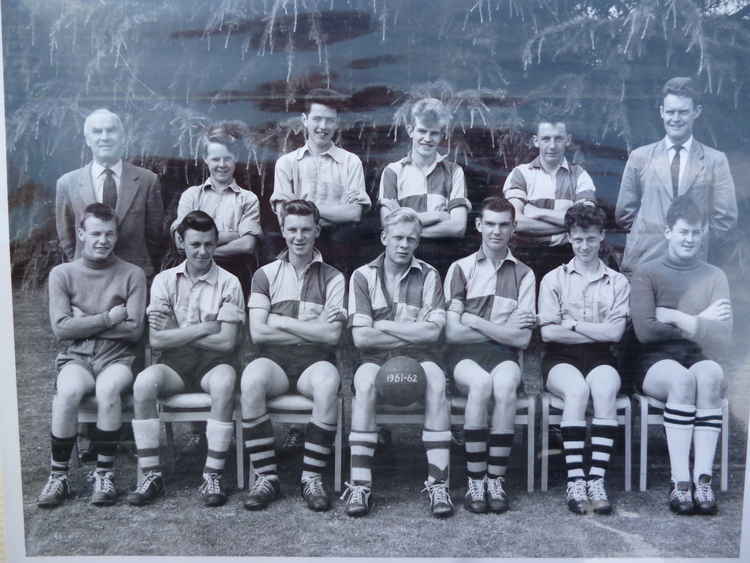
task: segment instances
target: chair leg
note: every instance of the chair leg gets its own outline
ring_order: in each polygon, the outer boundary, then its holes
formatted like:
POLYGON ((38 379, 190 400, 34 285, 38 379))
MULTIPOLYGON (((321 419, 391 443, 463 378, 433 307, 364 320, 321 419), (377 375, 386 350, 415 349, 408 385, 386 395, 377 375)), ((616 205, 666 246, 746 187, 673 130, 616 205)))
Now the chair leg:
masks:
POLYGON ((728 448, 729 446, 729 414, 728 401, 725 400, 722 405, 722 423, 721 446, 721 491, 726 492, 728 488, 728 478, 729 456, 728 448))
POLYGON ((343 469, 342 465, 343 451, 343 435, 344 431, 343 418, 344 405, 343 401, 343 397, 339 397, 338 400, 337 429, 334 445, 334 490, 336 493, 340 493, 342 489, 342 473, 343 469))
POLYGON ((629 400, 625 407, 625 418, 624 422, 625 428, 625 453, 624 457, 625 463, 625 491, 631 491, 632 487, 632 410, 630 402, 629 400))
POLYGON ((548 477, 549 455, 549 411, 550 407, 549 402, 549 398, 543 394, 541 402, 542 414, 542 424, 541 433, 542 437, 541 460, 541 466, 540 487, 542 491, 548 491, 548 477))
POLYGON ((640 443, 639 476, 639 488, 641 491, 645 491, 647 486, 647 456, 648 434, 648 403, 646 399, 639 396, 638 399, 640 406, 640 443))
POLYGON ((527 492, 533 492, 534 488, 535 466, 535 410, 536 402, 535 397, 528 397, 527 418, 527 426, 526 430, 527 434, 527 492))
POLYGON ((173 428, 171 422, 165 422, 165 429, 167 441, 167 446, 170 459, 170 473, 174 473, 176 464, 176 454, 175 449, 173 428))
POLYGON ((234 422, 235 425, 236 459, 237 486, 241 491, 244 487, 244 448, 242 426, 242 417, 240 408, 237 406, 235 413, 234 422))

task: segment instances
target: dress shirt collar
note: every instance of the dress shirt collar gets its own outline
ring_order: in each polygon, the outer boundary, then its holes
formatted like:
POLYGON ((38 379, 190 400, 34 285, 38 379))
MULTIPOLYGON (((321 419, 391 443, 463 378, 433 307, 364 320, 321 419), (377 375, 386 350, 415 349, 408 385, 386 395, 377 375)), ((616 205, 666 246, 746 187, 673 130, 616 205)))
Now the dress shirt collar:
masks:
MULTIPOLYGON (((529 164, 530 168, 544 169, 542 165, 540 156, 535 157, 529 164)), ((567 171, 571 170, 569 164, 565 156, 563 156, 562 160, 558 169, 564 169, 567 171)))
MULTIPOLYGON (((685 151, 685 154, 689 154, 692 144, 693 140, 693 136, 691 135, 688 140, 681 144, 685 151)), ((664 138, 664 143, 667 150, 673 150, 674 144, 666 135, 664 138)))
MULTIPOLYGON (((327 155, 334 159, 338 163, 342 163, 344 159, 344 153, 343 149, 339 148, 335 144, 331 144, 331 146, 326 151, 322 152, 319 156, 327 155)), ((297 150, 296 159, 301 160, 305 155, 307 153, 313 154, 307 142, 305 145, 297 150)))
MULTIPOLYGON (((202 190, 211 189, 214 191, 219 192, 214 185, 213 180, 209 177, 203 185, 201 186, 202 190)), ((238 185, 234 179, 233 179, 231 183, 227 187, 236 193, 240 193, 241 189, 238 185)), ((223 191, 227 188, 225 188, 220 191, 223 191)))
MULTIPOLYGON (((213 286, 218 285, 218 267, 213 260, 210 269, 204 274, 197 278, 194 282, 203 281, 213 286)), ((186 269, 187 260, 186 260, 175 267, 176 275, 183 275, 189 279, 192 279, 186 269)))
MULTIPOLYGON (((517 264, 519 262, 517 258, 511 253, 510 248, 508 248, 505 256, 500 262, 497 267, 498 270, 506 261, 509 261, 517 264)), ((481 246, 477 252, 477 260, 480 261, 487 260, 488 258, 484 252, 481 246)))
MULTIPOLYGON (((596 280, 606 277, 609 277, 609 273, 608 269, 604 263, 600 258, 598 261, 598 268, 596 273, 593 279, 596 280)), ((568 263, 564 265, 564 271, 567 273, 577 273, 580 275, 584 275, 583 271, 576 268, 576 261, 575 257, 568 262, 568 263)))
MULTIPOLYGON (((369 267, 379 269, 384 271, 385 253, 381 253, 380 255, 370 262, 368 264, 369 267)), ((413 256, 407 272, 412 269, 416 269, 422 272, 422 266, 420 262, 417 258, 413 256)))
MULTIPOLYGON (((94 180, 98 180, 103 173, 106 167, 94 160, 92 163, 92 176, 94 180)), ((114 173, 114 178, 116 183, 122 176, 123 161, 120 159, 113 165, 109 167, 114 173)))

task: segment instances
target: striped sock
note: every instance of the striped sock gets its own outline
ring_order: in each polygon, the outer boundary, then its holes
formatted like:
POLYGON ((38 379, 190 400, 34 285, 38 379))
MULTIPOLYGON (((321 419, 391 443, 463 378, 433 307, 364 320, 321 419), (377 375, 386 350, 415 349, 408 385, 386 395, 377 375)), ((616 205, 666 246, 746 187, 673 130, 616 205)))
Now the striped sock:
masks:
POLYGON ((586 423, 583 421, 562 421, 560 425, 562 434, 563 444, 568 481, 573 481, 585 478, 583 466, 583 458, 585 442, 586 428, 586 423))
POLYGON ((428 477, 427 481, 431 483, 436 481, 447 482, 449 475, 449 465, 451 434, 450 430, 438 431, 423 429, 422 435, 422 439, 426 452, 428 467, 428 477))
POLYGON ((684 405, 667 402, 665 406, 663 418, 669 454, 672 480, 676 482, 690 482, 689 459, 689 454, 692 440, 695 411, 695 405, 684 405))
POLYGON ((153 419, 134 419, 132 422, 133 432, 136 445, 138 460, 138 465, 144 474, 151 472, 161 475, 162 471, 159 455, 159 440, 160 422, 158 418, 153 419))
POLYGON ((114 467, 114 463, 118 441, 120 436, 121 426, 112 431, 105 431, 96 426, 92 441, 97 453, 96 471, 101 472, 112 472, 114 467))
POLYGON ((616 419, 593 418, 591 428, 591 465, 589 470, 588 479, 590 480, 604 477, 609 466, 611 457, 613 450, 618 424, 616 419))
POLYGON ((721 431, 722 413, 722 408, 714 408, 710 409, 697 409, 695 413, 695 419, 693 439, 694 455, 694 482, 698 482, 698 478, 702 473, 711 476, 713 472, 713 463, 718 439, 721 431))
POLYGON ((76 435, 68 438, 61 438, 51 434, 51 472, 67 472, 69 468, 69 462, 74 445, 75 445, 76 435))
POLYGON ((331 455, 333 442, 336 431, 336 426, 318 421, 312 421, 307 425, 305 437, 303 464, 303 469, 301 479, 303 482, 312 477, 321 475, 323 470, 326 468, 328 459, 331 455))
POLYGON ((277 461, 275 450, 275 441, 273 429, 269 415, 266 413, 259 417, 252 419, 243 419, 242 424, 244 449, 249 453, 249 457, 255 473, 270 478, 278 478, 277 461))
POLYGON ((233 422, 224 422, 213 419, 208 419, 206 423, 207 455, 203 472, 221 474, 223 473, 228 452, 231 442, 231 438, 234 427, 233 422))
POLYGON ((377 444, 378 439, 377 432, 361 432, 352 430, 349 435, 349 441, 351 452, 351 457, 350 461, 351 469, 351 477, 352 485, 362 485, 368 487, 372 487, 372 462, 377 444))
POLYGON ((489 459, 487 472, 489 477, 494 478, 503 477, 506 473, 514 438, 514 433, 508 433, 492 432, 489 437, 489 459))
POLYGON ((486 427, 482 428, 471 428, 464 426, 465 449, 466 471, 467 476, 472 479, 483 479, 487 471, 488 461, 488 430, 486 427))

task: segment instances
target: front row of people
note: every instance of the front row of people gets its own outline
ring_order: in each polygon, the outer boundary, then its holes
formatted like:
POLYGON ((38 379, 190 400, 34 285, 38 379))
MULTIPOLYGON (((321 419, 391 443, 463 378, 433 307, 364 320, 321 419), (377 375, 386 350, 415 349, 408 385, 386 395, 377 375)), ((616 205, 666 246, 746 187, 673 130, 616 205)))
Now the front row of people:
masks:
MULTIPOLYGON (((575 258, 548 273, 541 282, 538 315, 534 271, 514 257, 508 246, 516 224, 513 204, 494 196, 484 201, 475 225, 482 238, 480 249, 450 266, 443 289, 437 270, 415 256, 422 228, 416 212, 402 207, 385 217, 381 239, 385 252, 352 273, 346 308, 344 275, 324 262, 314 243, 320 231, 320 216, 314 203, 295 199, 284 204, 281 228, 288 250, 253 275, 249 303, 249 331, 257 353, 240 378, 243 442, 256 475, 243 503, 248 510, 262 510, 281 494, 272 428, 266 401, 293 390, 312 399, 314 406, 306 437, 300 487, 307 506, 316 512, 331 508, 322 477, 332 450, 340 376, 333 357, 347 318, 359 357, 355 367, 351 427, 351 477, 344 494, 348 516, 364 516, 372 507, 372 464, 377 444, 375 380, 380 367, 393 356, 408 356, 420 363, 426 375, 424 442, 428 467, 425 487, 433 516, 446 517, 454 512, 448 481, 451 434, 447 388, 467 397, 464 428, 467 483, 464 505, 470 512, 505 512, 509 507, 504 479, 513 443, 517 393, 521 378, 518 356, 538 326, 547 345, 542 367, 546 389, 565 400, 561 426, 567 477, 567 504, 572 513, 611 513, 605 482, 617 429, 615 401, 621 384, 611 347, 622 339, 630 313, 639 348, 627 352, 634 360, 636 389, 666 403, 664 418, 672 478, 670 508, 677 513, 716 513, 711 476, 721 417, 723 370, 712 359, 731 338, 732 313, 726 276, 698 258, 706 223, 692 199, 679 197, 666 218, 667 255, 640 268, 631 282, 599 260, 606 215, 594 202, 581 202, 568 209, 564 219, 575 258), (589 396, 593 399, 590 463, 585 461, 586 412, 589 396), (694 451, 694 472, 688 471, 691 445, 694 451)), ((206 427, 208 449, 200 491, 207 506, 219 506, 227 500, 221 479, 231 439, 237 366, 236 343, 246 317, 240 281, 213 262, 218 235, 213 220, 201 210, 187 214, 177 228, 177 242, 185 251, 185 262, 155 276, 147 313, 150 342, 157 359, 135 378, 133 431, 143 478, 128 496, 130 505, 145 505, 165 493, 159 454, 158 400, 181 392, 202 390, 211 396, 211 412, 206 427)), ((68 344, 57 358, 57 393, 53 402, 51 474, 37 502, 42 507, 58 506, 70 493, 66 472, 76 433, 76 413, 83 396, 95 392, 98 403, 96 434, 98 453, 92 504, 109 506, 117 501, 113 463, 121 422, 121 395, 131 384, 132 347, 142 333, 146 293, 144 272, 113 255, 117 234, 116 218, 107 206, 91 204, 78 227, 82 258, 53 268, 49 279, 51 323, 56 336, 68 344)))

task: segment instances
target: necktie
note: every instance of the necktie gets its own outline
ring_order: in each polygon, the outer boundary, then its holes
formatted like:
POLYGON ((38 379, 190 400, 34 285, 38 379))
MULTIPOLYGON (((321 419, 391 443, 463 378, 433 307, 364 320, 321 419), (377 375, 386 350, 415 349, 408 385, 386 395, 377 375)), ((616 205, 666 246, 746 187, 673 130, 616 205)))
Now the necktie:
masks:
POLYGON ((671 147, 675 150, 675 154, 672 161, 671 166, 671 175, 673 191, 673 197, 677 199, 679 187, 680 161, 680 153, 683 148, 680 144, 676 144, 671 147))
POLYGON ((103 183, 102 199, 102 203, 114 210, 116 208, 117 198, 117 194, 116 185, 113 177, 114 171, 108 168, 105 168, 104 173, 106 176, 103 183))

